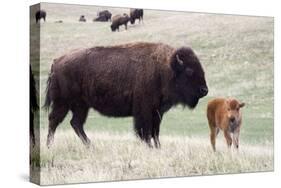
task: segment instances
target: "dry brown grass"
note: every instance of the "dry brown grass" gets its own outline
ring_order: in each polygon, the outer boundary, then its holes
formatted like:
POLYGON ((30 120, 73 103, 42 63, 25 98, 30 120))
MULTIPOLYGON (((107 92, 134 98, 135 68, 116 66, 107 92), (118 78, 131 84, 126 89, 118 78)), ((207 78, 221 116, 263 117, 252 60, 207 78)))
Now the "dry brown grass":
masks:
POLYGON ((99 133, 87 132, 92 141, 92 147, 86 148, 72 130, 61 130, 57 132, 53 146, 50 150, 45 146, 46 130, 41 132, 41 158, 40 162, 41 170, 40 176, 42 185, 53 184, 58 184, 84 182, 125 180, 134 179, 187 176, 200 175, 207 175, 227 173, 234 173, 264 171, 268 171, 273 170, 273 151, 272 142, 262 146, 257 146, 242 144, 238 153, 236 150, 228 150, 222 136, 218 140, 218 152, 214 153, 211 149, 208 138, 192 137, 161 136, 162 145, 162 149, 151 149, 137 139, 131 134, 110 133, 100 132, 99 133))

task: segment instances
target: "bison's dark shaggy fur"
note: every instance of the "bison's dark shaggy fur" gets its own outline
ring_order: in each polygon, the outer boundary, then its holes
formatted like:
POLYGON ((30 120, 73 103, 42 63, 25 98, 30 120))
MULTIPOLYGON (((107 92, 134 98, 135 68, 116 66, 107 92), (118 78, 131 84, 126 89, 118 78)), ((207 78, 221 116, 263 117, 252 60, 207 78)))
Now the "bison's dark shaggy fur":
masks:
POLYGON ((34 77, 30 66, 30 139, 33 146, 35 145, 35 141, 34 128, 34 114, 38 109, 39 108, 38 105, 36 95, 37 92, 36 91, 35 82, 34 77))
POLYGON ((143 9, 130 9, 130 20, 131 24, 134 24, 136 19, 139 19, 139 24, 141 21, 142 19, 143 21, 143 9))
POLYGON ((42 10, 38 10, 35 14, 36 23, 38 23, 38 20, 39 22, 42 17, 45 23, 46 20, 46 14, 47 16, 46 11, 42 10))
POLYGON ((112 14, 107 10, 103 10, 105 11, 98 12, 97 16, 98 17, 93 20, 95 21, 100 21, 105 22, 111 20, 111 18, 112 14))
POLYGON ((126 30, 127 28, 127 23, 128 23, 130 19, 128 15, 126 14, 121 15, 123 16, 119 15, 115 15, 112 19, 111 30, 114 31, 118 30, 119 32, 119 27, 120 25, 124 25, 126 30))
POLYGON ((83 125, 87 117, 89 109, 93 108, 104 115, 114 117, 121 117, 134 116, 134 126, 136 134, 150 146, 152 137, 156 147, 160 147, 159 137, 160 125, 163 114, 169 110, 172 106, 179 104, 186 105, 192 109, 196 106, 200 98, 204 97, 208 92, 203 69, 195 53, 189 47, 184 47, 176 49, 164 44, 152 43, 134 43, 123 45, 108 47, 95 47, 87 49, 73 51, 55 60, 52 66, 51 72, 48 81, 45 107, 52 105, 52 110, 49 115, 49 130, 47 144, 49 146, 53 139, 54 133, 57 127, 63 120, 69 110, 73 113, 71 124, 77 134, 82 140, 86 144, 90 143, 83 129, 83 125))

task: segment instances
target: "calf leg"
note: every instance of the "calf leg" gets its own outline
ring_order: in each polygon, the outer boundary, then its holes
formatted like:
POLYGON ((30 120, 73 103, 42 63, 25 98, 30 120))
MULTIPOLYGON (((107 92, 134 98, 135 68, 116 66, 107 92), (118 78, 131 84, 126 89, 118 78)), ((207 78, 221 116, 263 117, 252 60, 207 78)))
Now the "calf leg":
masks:
POLYGON ((69 109, 67 106, 59 103, 54 103, 53 106, 53 108, 50 114, 49 115, 49 127, 47 139, 47 147, 49 148, 53 142, 54 138, 55 131, 58 125, 62 122, 66 115, 69 109))
POLYGON ((210 140, 212 147, 212 148, 215 153, 216 149, 216 137, 219 131, 218 127, 217 129, 215 122, 212 120, 213 119, 208 117, 208 122, 210 130, 210 140))
POLYGON ((224 130, 224 136, 226 140, 228 148, 231 148, 232 143, 232 139, 230 133, 226 130, 224 130))
POLYGON ((216 150, 216 134, 217 136, 216 132, 216 128, 212 126, 212 128, 210 125, 210 139, 213 151, 215 152, 216 150))
POLYGON ((83 126, 86 120, 88 113, 88 107, 84 106, 77 106, 79 105, 72 107, 71 110, 73 114, 73 116, 70 122, 75 132, 82 141, 84 145, 88 145, 90 144, 90 140, 85 133, 84 130, 83 126))
POLYGON ((233 143, 235 148, 238 149, 239 147, 239 133, 240 135, 239 131, 235 131, 233 135, 233 143))

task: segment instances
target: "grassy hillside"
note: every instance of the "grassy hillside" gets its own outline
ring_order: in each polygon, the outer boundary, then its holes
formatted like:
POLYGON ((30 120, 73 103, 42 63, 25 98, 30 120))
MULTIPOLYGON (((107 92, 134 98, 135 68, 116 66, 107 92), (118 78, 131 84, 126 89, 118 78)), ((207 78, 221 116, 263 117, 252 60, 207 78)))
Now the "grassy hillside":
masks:
MULTIPOLYGON (((122 26, 120 32, 111 32, 109 22, 105 23, 92 22, 98 11, 104 9, 108 9, 114 14, 128 13, 130 9, 120 8, 51 4, 43 3, 41 8, 47 11, 47 22, 41 22, 40 74, 41 72, 40 83, 41 107, 45 99, 46 80, 53 60, 73 49, 103 45, 104 46, 138 41, 157 42, 165 43, 174 47, 189 46, 193 48, 200 59, 206 73, 206 77, 210 92, 207 97, 201 100, 195 110, 191 111, 180 106, 172 109, 165 115, 161 127, 160 138, 162 142, 167 143, 167 150, 165 146, 159 151, 151 151, 142 146, 139 148, 135 147, 137 141, 134 137, 129 139, 123 144, 126 135, 132 133, 132 118, 110 118, 99 115, 99 113, 91 110, 85 126, 86 132, 94 143, 95 149, 91 152, 94 158, 87 158, 91 155, 85 155, 85 161, 90 160, 105 153, 98 153, 106 146, 109 150, 119 152, 120 158, 116 157, 112 163, 122 160, 124 148, 137 148, 138 152, 148 153, 153 152, 153 155, 160 156, 157 152, 169 156, 169 149, 173 148, 177 151, 184 148, 184 152, 192 152, 181 162, 187 165, 185 170, 178 169, 181 165, 177 164, 173 170, 168 172, 156 171, 154 175, 146 174, 137 175, 130 178, 141 178, 167 176, 190 175, 231 172, 238 172, 273 169, 273 159, 272 151, 273 139, 273 25, 273 18, 193 13, 144 10, 144 24, 129 25, 127 31, 122 26), (211 146, 208 139, 209 131, 206 116, 206 105, 209 100, 217 96, 235 97, 247 104, 243 111, 243 126, 241 134, 241 147, 243 151, 233 158, 232 154, 225 152, 225 147, 221 147, 222 154, 200 153, 211 146), (251 154, 252 147, 261 149, 268 154, 261 159, 251 154), (241 155, 245 157, 241 163, 245 163, 245 168, 239 166, 236 170, 232 165, 237 164, 232 162, 241 155), (208 166, 223 159, 223 155, 228 162, 218 167, 208 166), (113 142, 110 135, 101 141, 99 134, 105 133, 119 138, 113 142), (199 160, 194 164, 189 164, 193 155, 200 154, 199 160), (83 14, 87 18, 87 23, 79 23, 78 18, 83 14), (179 141, 181 146, 172 145, 171 137, 179 141), (211 154, 211 162, 205 168, 206 158, 211 154), (197 166, 197 162, 201 164, 203 168, 192 171, 197 166), (198 140, 201 150, 196 149, 198 140), (111 142, 115 146, 110 147, 107 142, 111 142), (54 23, 58 20, 63 20, 63 23, 54 23)), ((79 152, 83 152, 78 139, 74 139, 75 135, 69 123, 72 114, 69 114, 57 130, 55 138, 55 148, 49 152, 42 143, 42 168, 48 170, 44 164, 44 160, 50 161, 52 157, 58 158, 58 151, 61 146, 60 142, 69 140, 71 147, 79 152)), ((42 140, 46 138, 48 125, 47 112, 41 111, 40 127, 42 140)), ((31 35, 38 30, 39 25, 35 24, 34 18, 31 22, 31 35)), ((96 174, 90 174, 87 180, 110 180, 107 178, 93 178, 96 174)), ((124 174, 121 178, 120 171, 115 178, 110 174, 113 179, 129 178, 124 174)), ((63 183, 62 177, 60 180, 47 180, 49 182, 63 183)), ((186 156, 180 150, 177 157, 186 156)), ((223 138, 220 134, 219 140, 223 143, 223 138)), ((68 182, 75 182, 75 180, 64 180, 68 182)), ((142 163, 149 163, 144 158, 142 163)), ((79 160, 74 166, 79 166, 79 160)), ((70 160, 76 160, 72 156, 70 160)), ((53 171, 54 174, 60 171, 53 171)))

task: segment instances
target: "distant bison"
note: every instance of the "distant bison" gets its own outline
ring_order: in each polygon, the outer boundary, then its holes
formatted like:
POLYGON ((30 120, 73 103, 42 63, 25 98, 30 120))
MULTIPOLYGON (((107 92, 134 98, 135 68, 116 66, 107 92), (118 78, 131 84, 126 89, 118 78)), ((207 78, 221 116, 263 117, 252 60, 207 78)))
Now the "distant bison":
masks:
POLYGON ((93 20, 94 21, 98 21, 105 22, 111 20, 111 18, 112 14, 107 10, 102 11, 98 12, 97 16, 98 17, 93 20))
POLYGON ((63 120, 70 109, 72 113, 71 125, 84 144, 89 144, 90 142, 83 129, 83 125, 85 122, 90 108, 93 108, 104 115, 112 117, 124 117, 133 116, 135 133, 139 138, 147 143, 151 147, 151 137, 154 141, 155 147, 160 147, 159 137, 160 123, 164 113, 177 104, 181 104, 190 108, 195 108, 200 98, 204 97, 208 92, 203 69, 197 57, 191 48, 187 47, 183 47, 176 49, 164 44, 158 43, 134 43, 108 47, 95 47, 73 51, 55 60, 52 66, 47 85, 45 107, 52 106, 52 110, 49 115, 49 129, 47 141, 48 148, 53 141, 55 131, 57 127, 63 120))
POLYGON ((46 20, 46 14, 47 16, 46 11, 42 10, 38 10, 35 14, 36 23, 38 23, 38 20, 39 22, 42 17, 45 23, 46 20))
POLYGON ((37 94, 36 89, 35 83, 34 76, 32 72, 31 65, 30 68, 30 80, 29 78, 30 84, 30 140, 32 144, 33 147, 35 144, 34 126, 34 114, 38 109, 39 108, 38 105, 36 95, 37 94))
POLYGON ((240 103, 238 100, 234 99, 230 99, 218 98, 212 100, 208 103, 207 112, 207 116, 209 124, 210 130, 210 138, 213 150, 216 151, 215 142, 216 144, 216 137, 220 130, 222 130, 227 143, 228 147, 231 147, 233 141, 235 147, 238 149, 239 145, 239 137, 242 120, 242 114, 240 110, 245 104, 246 103, 240 103), (231 138, 231 134, 233 134, 233 139, 231 138))
POLYGON ((79 19, 79 22, 86 22, 86 19, 84 15, 81 15, 79 19))
POLYGON ((143 22, 143 9, 130 9, 130 20, 131 24, 134 24, 136 19, 139 19, 139 23, 140 23, 142 19, 143 22))
POLYGON ((55 21, 55 23, 63 23, 63 21, 62 20, 59 20, 55 21))
POLYGON ((127 30, 127 23, 128 23, 130 19, 128 15, 124 13, 123 15, 115 15, 112 19, 111 30, 114 31, 118 30, 119 32, 119 26, 124 25, 126 30, 127 30))

